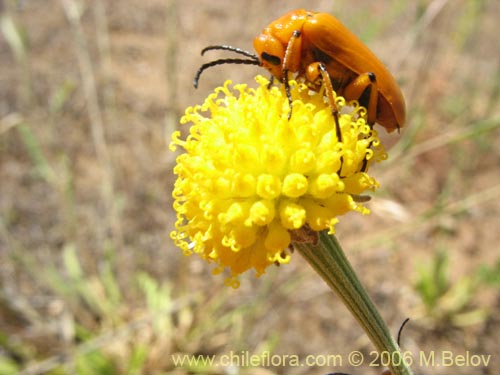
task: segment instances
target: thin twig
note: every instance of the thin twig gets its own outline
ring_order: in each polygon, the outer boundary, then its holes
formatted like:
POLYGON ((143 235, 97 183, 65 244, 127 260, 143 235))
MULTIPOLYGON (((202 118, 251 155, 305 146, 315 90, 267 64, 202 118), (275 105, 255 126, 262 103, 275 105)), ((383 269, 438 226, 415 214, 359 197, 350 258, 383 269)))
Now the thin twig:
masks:
POLYGON ((99 230, 98 235, 98 243, 105 243, 108 230, 111 230, 117 243, 119 243, 119 235, 116 230, 117 226, 115 222, 114 207, 114 187, 113 168, 105 136, 104 124, 102 111, 98 99, 98 91, 91 59, 86 39, 81 22, 80 5, 74 0, 61 0, 62 5, 72 28, 75 40, 77 46, 76 51, 80 72, 82 79, 83 91, 88 111, 90 122, 91 136, 96 152, 97 158, 105 171, 101 185, 102 198, 106 213, 102 219, 102 224, 95 227, 99 230))

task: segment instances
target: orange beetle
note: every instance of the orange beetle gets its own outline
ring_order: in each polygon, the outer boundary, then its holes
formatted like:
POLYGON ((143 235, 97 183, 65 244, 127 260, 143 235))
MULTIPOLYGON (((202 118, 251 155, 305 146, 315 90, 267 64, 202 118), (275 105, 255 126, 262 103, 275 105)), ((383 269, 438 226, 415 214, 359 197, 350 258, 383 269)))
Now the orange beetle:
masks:
POLYGON ((261 34, 253 40, 257 55, 241 49, 225 45, 209 46, 202 50, 202 54, 210 50, 227 50, 243 55, 248 58, 220 59, 202 65, 195 76, 194 86, 197 87, 200 76, 205 69, 220 64, 239 64, 258 65, 264 67, 275 77, 285 84, 291 109, 292 100, 288 81, 290 73, 296 73, 299 77, 303 77, 311 88, 319 90, 323 84, 336 123, 337 133, 341 141, 337 109, 332 91, 334 90, 348 100, 358 100, 367 110, 368 124, 377 122, 389 132, 404 126, 405 118, 405 100, 396 80, 378 58, 352 33, 334 17, 328 14, 308 11, 300 9, 289 12, 266 27, 261 34))

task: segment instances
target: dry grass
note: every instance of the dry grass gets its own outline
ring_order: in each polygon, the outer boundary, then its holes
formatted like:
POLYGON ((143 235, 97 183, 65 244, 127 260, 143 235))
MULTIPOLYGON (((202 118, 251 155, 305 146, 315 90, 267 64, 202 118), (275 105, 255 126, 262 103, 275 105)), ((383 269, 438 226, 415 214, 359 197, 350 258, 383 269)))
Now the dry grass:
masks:
MULTIPOLYGON (((341 303, 299 258, 259 279, 244 276, 240 290, 226 290, 220 277, 210 276, 210 267, 197 259, 185 259, 167 238, 174 219, 171 207, 172 168, 175 156, 167 151, 169 137, 185 107, 199 102, 215 86, 230 78, 237 82, 251 82, 259 68, 220 67, 205 75, 197 92, 191 87, 192 76, 203 60, 198 51, 208 44, 225 43, 252 50, 251 39, 269 22, 289 9, 310 6, 308 1, 274 2, 260 0, 216 1, 135 0, 79 2, 75 0, 20 1, 7 0, 2 3, 0 39, 0 373, 146 374, 230 373, 227 368, 175 368, 171 353, 222 354, 247 350, 257 354, 269 350, 276 354, 343 354, 360 349, 369 359, 372 347, 341 303)), ((409 123, 390 152, 391 161, 373 170, 384 186, 372 200, 370 217, 347 216, 338 227, 339 239, 394 332, 407 315, 413 319, 403 334, 402 347, 414 353, 447 350, 493 356, 488 367, 414 367, 416 374, 493 374, 500 364, 497 341, 500 324, 498 229, 500 222, 500 49, 496 32, 500 5, 496 0, 355 1, 316 1, 314 9, 334 13, 371 46, 399 79, 408 102, 409 123)), ((245 369, 242 374, 322 374, 338 371, 360 374, 378 374, 381 368, 350 368, 345 364, 339 367, 245 369)))

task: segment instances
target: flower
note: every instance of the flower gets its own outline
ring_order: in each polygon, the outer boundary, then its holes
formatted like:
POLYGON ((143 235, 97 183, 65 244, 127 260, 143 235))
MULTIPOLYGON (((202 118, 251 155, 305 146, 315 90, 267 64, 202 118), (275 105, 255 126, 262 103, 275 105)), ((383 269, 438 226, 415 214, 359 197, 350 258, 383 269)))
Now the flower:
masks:
POLYGON ((289 107, 284 85, 268 88, 269 80, 260 76, 255 79, 259 86, 255 89, 242 85, 231 86, 230 80, 209 95, 202 105, 188 108, 181 120, 182 124, 193 123, 184 141, 179 130, 172 135, 171 149, 182 148, 184 152, 177 157, 174 173, 178 176, 173 191, 174 203, 177 219, 171 237, 186 255, 196 254, 217 265, 214 274, 229 268, 231 274, 225 283, 238 288, 238 275, 252 268, 259 277, 270 264, 287 264, 290 260, 290 244, 301 238, 301 231, 306 233, 327 230, 333 234, 339 216, 353 210, 366 215, 370 211, 362 205, 361 193, 378 188, 378 182, 366 173, 371 163, 385 159, 386 155, 375 130, 366 123, 366 110, 355 102, 346 104, 344 98, 337 96, 336 101, 340 114, 339 120, 343 142, 338 141, 331 109, 325 101, 324 93, 311 91, 303 84, 291 81, 291 94, 294 99, 292 117, 288 119, 289 107))

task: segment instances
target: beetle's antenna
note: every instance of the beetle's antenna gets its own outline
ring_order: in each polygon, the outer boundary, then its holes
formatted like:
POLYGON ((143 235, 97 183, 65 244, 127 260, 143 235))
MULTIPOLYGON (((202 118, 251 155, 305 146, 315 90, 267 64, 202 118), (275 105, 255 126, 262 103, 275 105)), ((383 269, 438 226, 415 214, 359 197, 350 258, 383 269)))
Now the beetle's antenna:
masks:
POLYGON ((243 55, 252 59, 258 61, 259 59, 257 55, 251 52, 244 50, 240 48, 227 45, 211 45, 213 46, 208 46, 206 47, 201 51, 201 55, 204 55, 207 51, 216 50, 225 50, 233 52, 239 54, 243 55))
POLYGON ((400 342, 401 334, 405 325, 409 322, 410 318, 406 318, 401 325, 401 327, 399 329, 397 337, 397 342, 398 346, 400 346, 400 342))
POLYGON ((193 84, 196 89, 197 87, 202 73, 207 69, 214 66, 225 64, 233 64, 256 65, 260 65, 260 62, 258 60, 250 59, 249 60, 245 59, 220 59, 207 63, 203 64, 198 70, 193 81, 193 84))

